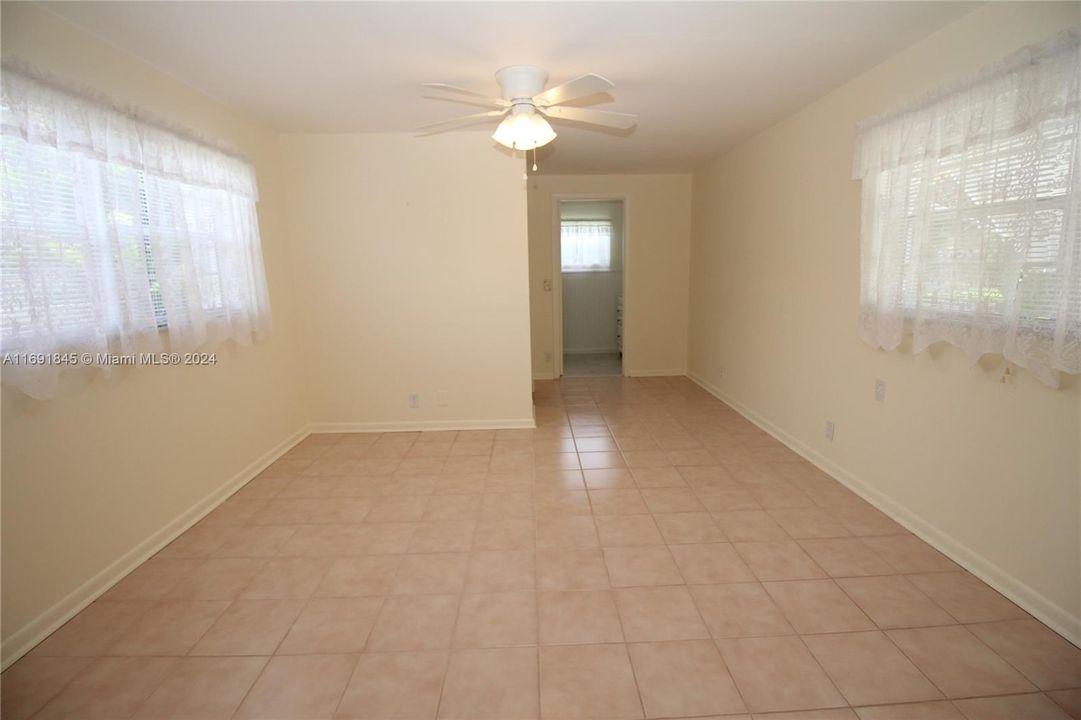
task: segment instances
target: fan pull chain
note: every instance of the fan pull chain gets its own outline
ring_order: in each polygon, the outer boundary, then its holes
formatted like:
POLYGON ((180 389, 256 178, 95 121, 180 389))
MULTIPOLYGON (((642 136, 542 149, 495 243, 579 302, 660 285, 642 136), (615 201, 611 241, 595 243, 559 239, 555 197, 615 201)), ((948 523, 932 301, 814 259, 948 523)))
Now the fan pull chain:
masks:
POLYGON ((534 146, 533 151, 533 160, 532 169, 535 173, 538 169, 538 168, 536 160, 536 149, 534 146))

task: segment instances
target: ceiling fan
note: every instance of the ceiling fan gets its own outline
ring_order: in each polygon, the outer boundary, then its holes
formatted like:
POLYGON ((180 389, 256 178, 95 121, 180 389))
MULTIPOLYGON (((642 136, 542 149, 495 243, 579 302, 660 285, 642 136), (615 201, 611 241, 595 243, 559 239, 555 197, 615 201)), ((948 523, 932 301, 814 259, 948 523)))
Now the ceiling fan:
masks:
POLYGON ((629 129, 637 123, 637 115, 564 105, 569 102, 609 90, 615 85, 598 74, 587 74, 544 91, 549 74, 542 68, 530 65, 512 65, 496 71, 495 77, 501 89, 501 97, 493 98, 470 90, 441 83, 424 83, 425 88, 462 97, 435 96, 441 99, 495 108, 489 111, 463 116, 422 126, 417 130, 427 134, 442 132, 503 117, 492 138, 501 144, 515 150, 533 150, 552 141, 557 136, 547 119, 572 121, 609 128, 629 129))

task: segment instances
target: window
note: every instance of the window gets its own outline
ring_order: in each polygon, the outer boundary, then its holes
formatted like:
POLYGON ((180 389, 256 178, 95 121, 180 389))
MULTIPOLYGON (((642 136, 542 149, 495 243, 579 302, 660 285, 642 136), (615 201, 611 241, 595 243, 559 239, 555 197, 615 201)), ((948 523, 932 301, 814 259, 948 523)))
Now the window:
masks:
POLYGON ((1076 37, 1067 36, 1023 51, 956 90, 939 94, 913 108, 865 123, 860 130, 854 176, 862 181, 860 328, 863 339, 877 347, 896 349, 905 333, 911 333, 915 352, 941 340, 962 348, 973 362, 986 353, 1000 353, 1049 384, 1057 383, 1056 372, 1081 373, 1081 93, 1076 69, 1080 60, 1076 37))
POLYGON ((570 272, 595 271, 607 271, 611 269, 613 226, 609 220, 562 220, 561 225, 561 242, 562 270, 570 272))
POLYGON ((3 379, 37 398, 49 397, 64 365, 92 365, 108 370, 114 355, 165 350, 178 353, 204 349, 227 338, 246 343, 269 327, 270 311, 263 269, 255 205, 257 199, 254 172, 245 160, 5 67, 3 79, 0 164, 3 197, 0 243, 0 289, 3 305, 2 327, 3 379), (59 354, 78 358, 77 362, 51 359, 59 354))

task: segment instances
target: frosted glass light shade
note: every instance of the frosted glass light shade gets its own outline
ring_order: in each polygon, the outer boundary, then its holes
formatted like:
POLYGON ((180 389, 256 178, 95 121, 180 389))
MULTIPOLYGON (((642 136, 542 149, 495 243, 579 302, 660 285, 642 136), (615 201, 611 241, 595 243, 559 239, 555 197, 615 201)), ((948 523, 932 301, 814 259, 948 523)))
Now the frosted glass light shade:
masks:
POLYGON ((537 148, 551 142, 557 135, 546 120, 537 112, 523 112, 510 115, 503 120, 496 130, 492 137, 499 143, 511 149, 526 150, 537 148))

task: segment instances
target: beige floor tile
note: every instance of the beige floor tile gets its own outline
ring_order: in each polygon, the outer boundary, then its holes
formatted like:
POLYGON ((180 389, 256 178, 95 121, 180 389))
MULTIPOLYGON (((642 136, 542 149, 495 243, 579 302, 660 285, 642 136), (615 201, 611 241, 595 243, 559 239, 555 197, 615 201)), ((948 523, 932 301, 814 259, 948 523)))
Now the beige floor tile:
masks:
POLYGON ((669 549, 683 577, 688 584, 710 584, 755 581, 754 575, 729 543, 710 543, 706 544, 682 544, 670 546, 669 549))
POLYGON ((1069 689, 1071 690, 1051 691, 1046 694, 1057 704, 1066 711, 1067 715, 1074 720, 1081 720, 1081 689, 1069 689))
POLYGON ((672 513, 654 514, 653 517, 665 541, 669 544, 702 543, 723 542, 726 538, 710 514, 706 512, 686 512, 684 513, 672 513))
POLYGON ((92 657, 101 655, 148 610, 155 604, 151 601, 116 601, 98 600, 80 612, 33 649, 31 654, 35 656, 74 656, 92 657))
POLYGON ((140 658, 99 658, 73 679, 33 717, 44 720, 112 720, 130 717, 177 665, 178 658, 144 657, 140 658))
POLYGON ((459 601, 456 595, 429 595, 425 596, 391 596, 386 599, 368 639, 366 648, 371 652, 405 650, 444 650, 450 647, 459 601))
POLYGON ((934 701, 930 702, 873 706, 856 708, 856 713, 860 720, 964 720, 964 718, 951 701, 934 701))
POLYGON ((781 526, 764 510, 727 510, 714 513, 714 518, 727 538, 734 542, 768 542, 787 541, 791 539, 781 526))
POLYGON ((415 496, 403 495, 401 496, 386 496, 378 499, 373 505, 366 518, 366 522, 372 523, 387 522, 413 522, 421 520, 430 498, 426 496, 415 496))
POLYGON ((672 585, 682 584, 684 580, 668 548, 662 545, 638 547, 607 547, 603 551, 612 587, 626 587, 672 585))
POLYGON ((826 578, 826 574, 802 549, 795 541, 782 542, 742 542, 734 543, 734 547, 760 581, 775 581, 826 578))
POLYGON ((820 708, 844 707, 847 703, 798 637, 726 639, 717 641, 729 671, 750 710, 754 712, 805 710, 820 708))
POLYGON ((875 631, 805 636, 803 641, 851 705, 866 705, 924 701, 941 699, 942 695, 884 634, 875 631))
MULTIPOLYGON (((762 511, 761 506, 748 491, 741 487, 723 487, 719 488, 702 488, 698 489, 699 500, 708 511, 717 514, 729 512, 750 511, 762 511)), ((769 533, 775 538, 779 536, 777 529, 768 524, 760 528, 756 527, 753 519, 742 521, 738 518, 734 518, 733 523, 741 523, 737 526, 747 534, 760 532, 769 533)))
POLYGON ((652 516, 647 514, 638 515, 622 515, 600 516, 594 518, 601 546, 609 547, 653 545, 659 546, 664 544, 664 540, 661 535, 652 516))
POLYGON ((618 643, 624 640, 613 593, 609 590, 590 591, 555 591, 538 593, 539 639, 541 644, 571 644, 618 643))
POLYGON ((388 653, 364 654, 360 658, 335 714, 336 718, 363 718, 371 720, 414 720, 435 718, 448 661, 448 654, 444 652, 388 653))
POLYGON ((481 512, 482 498, 481 494, 459 495, 447 495, 431 498, 422 517, 423 521, 447 521, 478 520, 481 512))
POLYGON ((249 720, 311 720, 331 718, 351 677, 358 657, 350 655, 301 655, 297 656, 276 656, 271 659, 235 714, 235 718, 249 720))
MULTIPOLYGON (((322 499, 316 509, 309 515, 311 523, 343 524, 362 522, 376 501, 369 497, 327 497, 322 499)), ((334 492, 332 487, 329 492, 334 492)))
POLYGON ((1081 650, 1036 620, 1028 619, 972 625, 968 629, 1042 690, 1068 689, 1081 687, 1081 650))
POLYGON ((616 601, 625 637, 628 642, 704 639, 710 636, 686 587, 674 586, 670 587, 645 587, 616 589, 616 601))
POLYGON ((644 502, 641 493, 636 489, 619 489, 615 490, 590 490, 588 494, 594 516, 600 516, 645 514, 649 512, 644 502))
POLYGON ((184 578, 202 565, 204 561, 199 559, 154 557, 141 565, 125 577, 103 596, 101 600, 120 601, 160 600, 165 598, 184 578))
POLYGON ((580 469, 577 453, 571 452, 566 453, 536 453, 534 457, 535 466, 537 470, 575 470, 580 469))
POLYGON ((927 573, 956 571, 961 568, 922 540, 912 535, 894 535, 890 536, 864 538, 864 542, 901 573, 927 573))
POLYGON ((802 581, 770 582, 763 583, 764 587, 795 629, 801 634, 846 632, 875 629, 874 623, 848 597, 833 580, 806 580, 802 581))
POLYGON ((384 601, 380 598, 319 598, 310 600, 297 618, 278 649, 278 654, 360 653, 363 649, 384 601))
POLYGON ((535 567, 534 552, 529 550, 496 550, 492 551, 475 551, 470 555, 465 586, 465 592, 493 592, 535 589, 535 567))
POLYGON ((618 466, 613 468, 597 469, 583 469, 583 476, 586 487, 590 490, 613 489, 636 489, 638 485, 632 472, 624 467, 618 466))
POLYGON ((532 592, 468 593, 462 598, 458 616, 453 645, 457 648, 513 647, 537 644, 537 605, 536 594, 532 592))
POLYGON ((92 662, 90 658, 29 656, 21 659, 4 672, 0 681, 2 692, 0 696, 0 715, 7 720, 25 720, 30 717, 55 696, 73 679, 87 668, 92 662))
POLYGON ((458 720, 468 720, 486 718, 497 720, 539 718, 537 647, 523 648, 473 650, 460 650, 452 653, 437 717, 458 720))
POLYGON ((363 555, 398 554, 406 552, 418 525, 417 523, 403 522, 384 522, 374 524, 348 527, 343 539, 331 538, 329 550, 326 554, 335 555, 363 555))
POLYGON ((887 634, 925 675, 948 697, 954 698, 984 695, 1033 692, 1036 688, 966 629, 958 626, 947 627, 889 630, 887 634))
POLYGON ((1052 720, 1069 720, 1069 715, 1049 698, 1041 693, 1000 697, 974 698, 955 701, 956 706, 968 720, 1052 720))
POLYGON ((228 655, 233 656, 256 655, 270 655, 274 653, 305 605, 304 600, 238 600, 231 604, 215 621, 191 650, 191 655, 228 655))
MULTIPOLYGON (((859 720, 855 712, 847 708, 824 709, 770 713, 756 713, 750 717, 754 720, 859 720)), ((725 716, 722 720, 729 720, 734 716, 725 716)))
POLYGON ((677 488, 648 488, 641 491, 644 500, 651 513, 699 512, 706 511, 695 493, 689 488, 677 488))
POLYGON ((637 485, 640 489, 651 488, 680 487, 687 487, 687 482, 676 467, 661 467, 657 468, 638 468, 631 471, 637 485))
POLYGON ((223 558, 207 560, 178 583, 168 595, 169 599, 182 600, 231 600, 237 597, 265 565, 267 560, 263 558, 223 558))
POLYGON ((568 491, 586 491, 582 470, 566 470, 538 469, 535 473, 533 484, 535 492, 539 494, 557 494, 568 491))
POLYGON ((534 499, 536 514, 538 520, 553 516, 570 515, 588 516, 592 515, 588 493, 583 490, 569 490, 556 492, 550 491, 539 491, 535 494, 534 499))
MULTIPOLYGON (((187 530, 158 553, 155 557, 162 558, 207 558, 228 539, 239 531, 239 527, 204 525, 200 523, 187 530)), ((285 479, 263 479, 263 483, 278 483, 284 486, 285 479)), ((241 493, 259 480, 252 481, 241 493)), ((254 493, 249 496, 255 497, 254 493)))
POLYGON ((612 451, 610 452, 579 452, 579 461, 583 470, 614 468, 623 468, 626 466, 622 456, 618 451, 612 451))
POLYGON ((907 535, 908 531, 899 524, 880 511, 861 501, 854 505, 842 505, 830 506, 830 514, 845 526, 853 535, 864 536, 907 535))
POLYGON ((1026 613, 1003 596, 967 572, 953 572, 909 575, 908 579, 925 594, 962 623, 991 622, 1029 617, 1026 613))
POLYGON ((500 520, 514 518, 533 519, 535 515, 535 509, 532 492, 520 491, 513 492, 502 491, 498 492, 489 492, 482 497, 481 518, 491 520, 500 520))
POLYGON ((473 550, 510 550, 523 549, 530 550, 535 547, 536 528, 533 519, 523 519, 487 520, 482 519, 477 525, 473 543, 473 550))
POLYGON ((180 659, 174 668, 167 673, 164 680, 135 713, 134 720, 229 720, 267 663, 267 657, 191 657, 180 659))
POLYGON ((468 553, 425 553, 404 555, 399 563, 391 590, 391 594, 449 594, 461 592, 464 585, 469 557, 468 553))
POLYGON ((473 520, 452 520, 450 521, 431 521, 419 523, 410 541, 409 552, 414 553, 437 552, 467 552, 472 548, 477 522, 473 520))
POLYGON ((540 648, 540 672, 541 716, 545 718, 565 719, 574 718, 643 718, 643 713, 631 665, 625 645, 620 644, 606 645, 549 646, 540 648))
POLYGON ((132 656, 157 656, 184 655, 191 649, 229 605, 227 601, 171 601, 157 604, 142 614, 134 624, 119 636, 119 640, 106 651, 109 655, 132 656))
POLYGON ((332 561, 327 558, 274 558, 269 560, 238 596, 242 599, 305 599, 312 596, 330 567, 332 561))
POLYGON ((697 585, 688 588, 713 638, 723 638, 788 635, 796 633, 764 588, 759 583, 741 583, 739 584, 697 585))
POLYGON ((559 516, 545 517, 537 521, 536 528, 536 547, 541 548, 595 548, 600 546, 594 519, 590 516, 557 515, 559 516))
POLYGON ((740 712, 746 709, 718 651, 712 642, 704 640, 671 642, 638 643, 627 646, 647 717, 677 717, 740 712))
POLYGON ((575 439, 575 444, 579 453, 608 452, 608 453, 618 451, 618 446, 613 438, 604 436, 600 437, 581 437, 575 439))
POLYGON ((844 578, 835 580, 845 593, 882 629, 917 627, 957 624, 954 618, 925 595, 902 575, 886 577, 844 578))
POLYGON ((883 576, 897 573, 891 566, 858 538, 827 538, 825 539, 807 539, 798 541, 801 546, 824 571, 832 577, 883 576))
POLYGON ((600 550, 592 549, 539 549, 536 553, 536 566, 537 588, 541 590, 577 590, 606 589, 610 587, 608 573, 600 550))
POLYGON ((313 594, 317 597, 346 597, 379 596, 389 594, 402 556, 396 555, 364 556, 334 559, 313 594))

